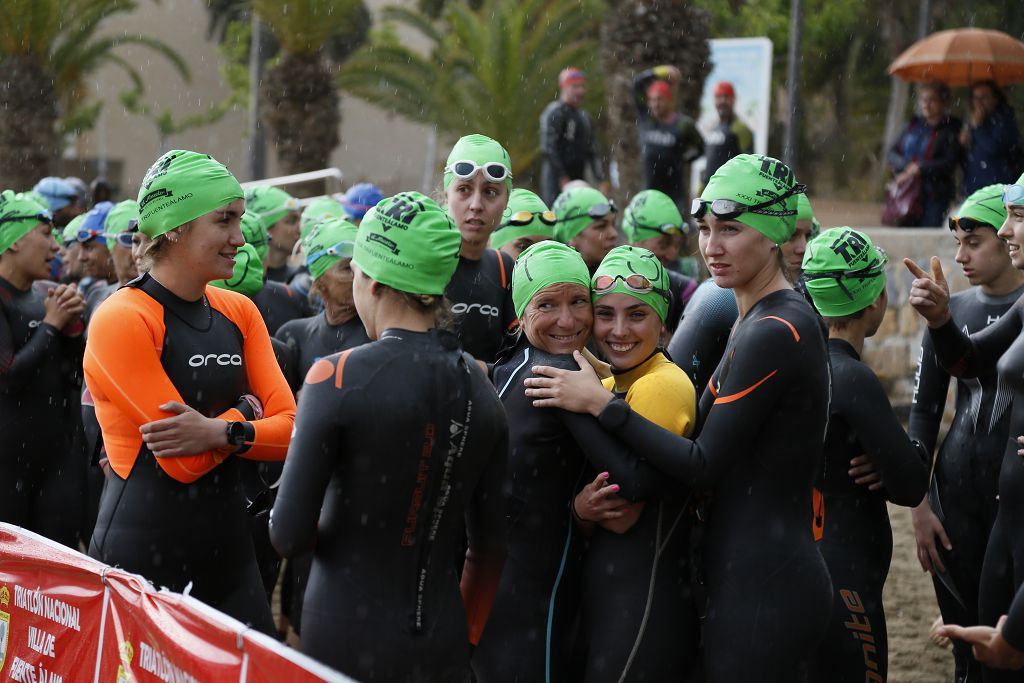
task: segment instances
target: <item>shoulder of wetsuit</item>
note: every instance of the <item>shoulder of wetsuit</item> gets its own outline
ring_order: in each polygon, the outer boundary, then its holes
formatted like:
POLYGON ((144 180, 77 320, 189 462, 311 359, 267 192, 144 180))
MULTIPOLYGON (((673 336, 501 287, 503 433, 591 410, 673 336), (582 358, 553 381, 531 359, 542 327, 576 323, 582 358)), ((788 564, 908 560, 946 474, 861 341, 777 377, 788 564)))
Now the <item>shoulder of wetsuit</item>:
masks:
POLYGON ((579 371, 579 366, 574 357, 570 354, 553 354, 536 348, 530 345, 531 353, 531 366, 546 366, 575 371, 579 371))
POLYGON ((503 287, 509 288, 511 283, 511 277, 512 271, 515 265, 515 259, 505 252, 495 249, 488 249, 496 254, 496 267, 498 268, 500 281, 503 287))
POLYGON ((249 323, 254 319, 258 319, 262 321, 262 317, 255 303, 248 297, 240 293, 207 285, 206 295, 211 307, 225 315, 230 320, 244 333, 248 328, 249 323))
POLYGON ((274 338, 287 344, 292 341, 299 342, 309 338, 310 332, 311 321, 315 321, 316 317, 311 318, 298 318, 290 320, 281 325, 273 336, 274 338))

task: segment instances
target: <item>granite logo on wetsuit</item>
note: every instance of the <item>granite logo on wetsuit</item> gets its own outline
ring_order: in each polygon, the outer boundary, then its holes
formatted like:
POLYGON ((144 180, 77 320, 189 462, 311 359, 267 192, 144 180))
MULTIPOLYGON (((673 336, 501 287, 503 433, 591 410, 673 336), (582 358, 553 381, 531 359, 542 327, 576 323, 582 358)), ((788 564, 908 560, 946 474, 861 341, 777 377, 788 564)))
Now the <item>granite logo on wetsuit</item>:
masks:
POLYGON ((864 679, 865 683, 873 682, 878 683, 884 683, 884 679, 878 672, 878 665, 874 658, 877 651, 870 621, 865 614, 866 610, 858 592, 842 589, 840 595, 846 608, 850 610, 850 620, 844 623, 853 638, 862 641, 863 658, 866 669, 864 679))

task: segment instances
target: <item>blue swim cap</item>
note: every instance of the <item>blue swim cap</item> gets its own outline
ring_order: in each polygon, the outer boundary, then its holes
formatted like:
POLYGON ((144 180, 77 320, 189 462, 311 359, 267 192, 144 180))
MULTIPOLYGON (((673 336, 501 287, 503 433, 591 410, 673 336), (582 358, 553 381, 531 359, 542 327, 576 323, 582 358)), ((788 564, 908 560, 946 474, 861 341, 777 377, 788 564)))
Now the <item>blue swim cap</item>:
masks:
POLYGON ((359 183, 351 187, 341 198, 341 202, 349 216, 354 220, 361 220, 369 210, 378 204, 384 197, 382 190, 374 184, 368 183, 359 183))
POLYGON ((33 191, 45 198, 49 205, 49 208, 53 213, 69 205, 78 198, 78 192, 72 185, 63 179, 58 177, 46 177, 41 180, 33 187, 33 191))

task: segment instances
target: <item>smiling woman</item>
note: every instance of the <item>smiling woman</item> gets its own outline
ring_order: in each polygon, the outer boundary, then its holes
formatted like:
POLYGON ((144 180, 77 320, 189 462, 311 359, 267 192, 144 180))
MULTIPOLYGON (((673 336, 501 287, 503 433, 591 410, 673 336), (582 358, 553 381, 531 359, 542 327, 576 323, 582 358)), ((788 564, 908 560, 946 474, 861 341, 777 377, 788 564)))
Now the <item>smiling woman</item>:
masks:
POLYGON ((110 465, 90 549, 92 557, 140 573, 157 584, 181 591, 191 582, 193 596, 265 632, 272 632, 271 615, 256 563, 235 455, 258 460, 284 460, 295 414, 294 398, 275 360, 268 332, 254 304, 241 294, 207 286, 210 281, 232 277, 236 252, 244 244, 239 224, 244 209, 241 188, 228 169, 207 155, 175 150, 162 156, 145 176, 139 198, 140 211, 139 231, 151 240, 145 248, 150 271, 113 294, 92 318, 84 362, 86 383, 92 395, 110 465))

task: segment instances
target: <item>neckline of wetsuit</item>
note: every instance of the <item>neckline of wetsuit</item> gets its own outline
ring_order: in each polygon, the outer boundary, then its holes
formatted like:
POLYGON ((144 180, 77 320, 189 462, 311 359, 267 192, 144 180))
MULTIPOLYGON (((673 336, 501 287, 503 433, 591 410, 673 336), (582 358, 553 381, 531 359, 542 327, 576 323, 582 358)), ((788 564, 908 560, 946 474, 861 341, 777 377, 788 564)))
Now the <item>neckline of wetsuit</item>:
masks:
POLYGON ((860 354, 858 354, 854 347, 847 340, 836 338, 829 338, 827 341, 830 349, 834 348, 858 361, 861 360, 860 354))
POLYGON ((612 374, 617 378, 629 374, 645 365, 658 354, 663 352, 663 350, 659 345, 645 358, 641 361, 633 366, 621 369, 614 366, 610 366, 612 374))
POLYGON ((0 277, 0 287, 9 290, 13 298, 19 296, 24 295, 32 291, 32 286, 25 290, 19 289, 9 281, 2 277, 0 277))
POLYGON ((628 370, 618 370, 612 367, 613 379, 613 388, 614 392, 624 394, 630 389, 635 382, 652 371, 657 366, 671 362, 659 347, 646 359, 628 370))
POLYGON ((383 341, 387 339, 392 339, 401 340, 405 339, 426 341, 431 340, 435 340, 439 343, 447 350, 454 350, 459 349, 461 345, 456 335, 446 330, 436 328, 432 328, 426 331, 415 331, 398 328, 387 328, 378 336, 378 341, 383 341))
POLYGON ((980 303, 987 305, 1001 305, 1012 304, 1018 300, 1024 293, 1024 284, 1022 286, 1005 295, 1000 296, 996 296, 985 294, 980 286, 974 288, 977 299, 980 303))
POLYGON ((211 308, 205 294, 198 301, 187 301, 176 295, 161 284, 147 272, 144 275, 125 286, 130 286, 140 289, 163 306, 165 310, 169 312, 190 327, 201 332, 206 332, 212 327, 213 317, 211 308))

